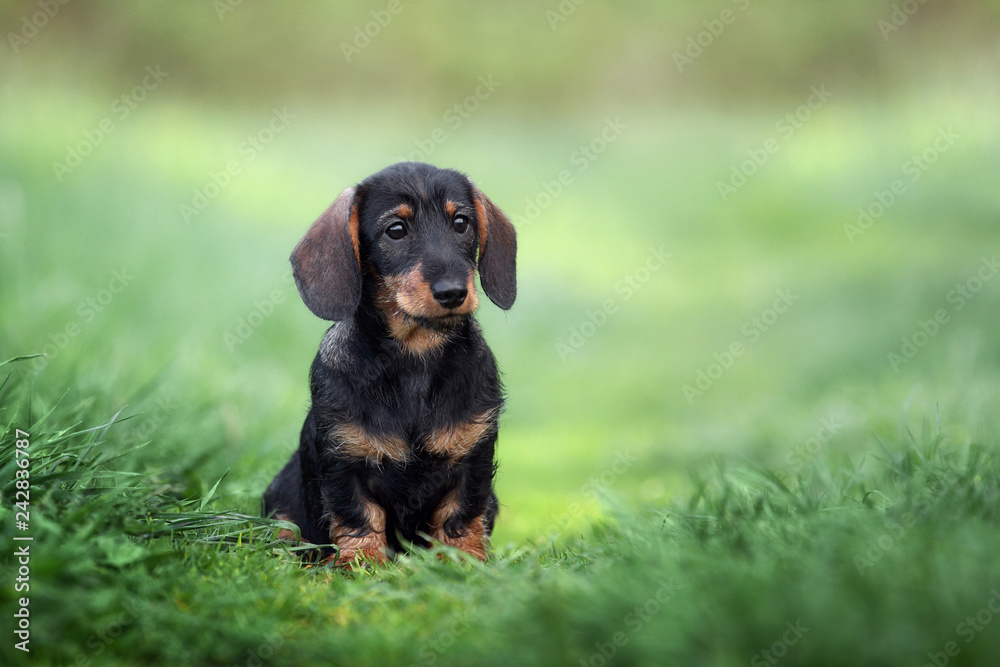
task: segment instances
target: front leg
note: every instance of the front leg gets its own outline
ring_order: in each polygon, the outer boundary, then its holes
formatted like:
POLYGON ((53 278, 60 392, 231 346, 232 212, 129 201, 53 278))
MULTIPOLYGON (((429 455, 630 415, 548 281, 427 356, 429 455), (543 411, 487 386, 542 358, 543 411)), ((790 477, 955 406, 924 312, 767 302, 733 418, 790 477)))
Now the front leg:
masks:
POLYGON ((382 508, 370 501, 363 499, 361 507, 357 509, 353 516, 334 516, 330 525, 331 542, 340 549, 334 565, 343 566, 351 564, 359 555, 379 563, 384 563, 388 558, 388 547, 386 537, 386 515, 382 508))
POLYGON ((338 550, 334 561, 337 566, 348 565, 360 555, 380 563, 387 560, 386 511, 365 492, 364 478, 366 465, 364 459, 339 456, 328 449, 323 454, 323 472, 319 489, 323 513, 322 518, 329 540, 338 550))
POLYGON ((348 565, 360 555, 380 563, 387 561, 386 516, 385 510, 364 493, 360 476, 351 463, 344 462, 341 466, 335 467, 324 481, 322 492, 330 542, 339 549, 333 563, 338 566, 348 565))
POLYGON ((455 464, 458 468, 457 483, 442 499, 435 508, 429 523, 431 538, 459 549, 483 561, 487 560, 487 551, 497 508, 497 500, 492 487, 495 468, 493 461, 495 432, 475 447, 469 456, 455 464))
POLYGON ((371 466, 380 467, 388 460, 405 461, 407 453, 406 443, 401 438, 369 431, 356 422, 342 421, 327 430, 317 442, 323 473, 320 487, 324 519, 327 523, 330 542, 339 548, 334 564, 341 566, 349 564, 360 555, 380 563, 387 560, 388 542, 386 533, 387 519, 385 508, 378 504, 367 491, 366 479, 372 473, 371 466))

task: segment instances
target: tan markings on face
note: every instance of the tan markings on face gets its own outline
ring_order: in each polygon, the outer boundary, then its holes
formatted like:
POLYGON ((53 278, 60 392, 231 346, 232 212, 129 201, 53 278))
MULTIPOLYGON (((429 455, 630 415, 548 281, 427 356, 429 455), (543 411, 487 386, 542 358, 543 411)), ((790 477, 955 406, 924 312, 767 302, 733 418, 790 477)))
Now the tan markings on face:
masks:
POLYGON ((474 279, 471 271, 467 279, 468 296, 463 304, 457 308, 449 309, 443 307, 434 298, 430 286, 422 275, 422 266, 418 263, 414 268, 400 276, 390 276, 385 279, 387 286, 394 294, 395 300, 404 314, 428 318, 447 316, 472 314, 478 306, 478 298, 475 291, 474 279))
POLYGON ((401 204, 396 210, 395 214, 399 217, 405 219, 411 219, 414 214, 413 210, 410 206, 406 204, 401 204))
POLYGON ((435 317, 444 315, 448 312, 434 300, 430 287, 423 278, 421 265, 417 264, 408 272, 397 277, 392 277, 387 281, 390 287, 395 289, 395 300, 404 313, 422 317, 435 317))
POLYGON ((474 200, 474 207, 476 212, 479 237, 479 253, 481 257, 485 249, 488 231, 487 216, 485 206, 480 198, 476 197, 474 200))
POLYGON ((442 346, 448 338, 446 333, 426 328, 422 326, 411 318, 403 311, 396 298, 398 287, 401 282, 401 277, 395 276, 380 279, 377 291, 376 306, 383 313, 390 336, 399 342, 403 350, 415 355, 423 355, 442 346))
POLYGON ((479 303, 473 274, 471 272, 467 279, 467 292, 468 294, 465 301, 462 306, 456 309, 460 311, 467 311, 468 315, 474 313, 478 307, 479 303))
POLYGON ((339 566, 349 565, 358 555, 362 555, 379 563, 385 562, 388 558, 386 552, 387 544, 385 532, 386 522, 386 515, 382 508, 369 501, 364 501, 364 512, 367 525, 365 530, 355 530, 341 526, 336 520, 331 522, 330 531, 331 542, 339 547, 339 554, 336 559, 335 564, 339 566))
POLYGON ((432 318, 472 314, 479 305, 473 276, 470 272, 467 285, 468 295, 462 306, 454 309, 447 309, 438 304, 422 274, 421 264, 417 265, 405 274, 380 277, 375 303, 385 317, 390 336, 399 341, 404 350, 419 356, 438 348, 448 340, 448 333, 427 328, 412 319, 414 317, 432 318))
POLYGON ((458 209, 458 205, 454 202, 449 200, 445 204, 445 210, 449 217, 454 217, 458 209))
POLYGON ((368 432, 359 425, 352 423, 346 423, 335 426, 330 433, 334 453, 361 458, 380 464, 386 459, 401 462, 406 460, 408 452, 408 446, 403 439, 393 436, 376 436, 368 432))
POLYGON ((462 536, 453 538, 446 533, 443 527, 445 522, 461 510, 454 491, 446 495, 434 512, 430 524, 430 534, 432 538, 443 543, 457 548, 483 561, 486 561, 486 551, 488 540, 482 515, 475 518, 465 526, 465 531, 462 536))
POLYGON ((359 218, 359 205, 355 202, 351 208, 349 219, 349 232, 355 257, 359 268, 361 266, 360 253, 359 218))
POLYGON ((435 430, 425 444, 425 449, 431 453, 447 457, 453 461, 460 460, 470 453, 491 427, 495 425, 500 409, 492 409, 463 423, 435 430))

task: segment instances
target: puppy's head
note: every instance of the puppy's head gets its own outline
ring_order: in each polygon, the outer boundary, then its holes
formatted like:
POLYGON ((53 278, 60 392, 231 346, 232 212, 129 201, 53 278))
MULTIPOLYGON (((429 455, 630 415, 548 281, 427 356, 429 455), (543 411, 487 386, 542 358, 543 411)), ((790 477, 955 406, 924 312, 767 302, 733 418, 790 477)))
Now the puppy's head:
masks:
POLYGON ((473 277, 478 267, 483 290, 494 303, 505 310, 511 307, 516 295, 516 235, 508 217, 462 174, 422 163, 404 162, 386 168, 354 187, 345 189, 309 230, 292 253, 293 274, 304 302, 318 316, 332 321, 350 318, 361 303, 364 280, 375 281, 378 306, 391 316, 433 331, 450 328, 475 311, 478 304, 473 277))

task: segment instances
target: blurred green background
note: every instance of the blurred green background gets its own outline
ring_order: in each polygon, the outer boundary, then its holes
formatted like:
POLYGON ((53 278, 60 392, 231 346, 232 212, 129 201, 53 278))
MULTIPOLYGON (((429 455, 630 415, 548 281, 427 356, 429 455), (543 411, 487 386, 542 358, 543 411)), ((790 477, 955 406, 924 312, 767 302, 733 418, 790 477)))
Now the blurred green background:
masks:
POLYGON ((308 401, 307 370, 326 326, 305 309, 288 279, 287 255, 301 234, 342 188, 403 157, 465 170, 519 228, 519 299, 508 314, 486 304, 479 313, 511 396, 500 437, 498 543, 519 543, 582 530, 607 498, 637 504, 666 503, 684 493, 688 471, 714 456, 761 461, 790 476, 815 457, 866 452, 880 434, 925 426, 961 437, 993 437, 999 362, 997 254, 1000 250, 1000 2, 658 2, 342 3, 142 3, 41 1, 0 4, 0 358, 44 352, 49 356, 16 366, 44 404, 71 386, 105 408, 136 416, 111 437, 124 444, 153 441, 134 463, 196 487, 230 470, 220 490, 228 505, 255 512, 260 493, 294 448, 308 401))

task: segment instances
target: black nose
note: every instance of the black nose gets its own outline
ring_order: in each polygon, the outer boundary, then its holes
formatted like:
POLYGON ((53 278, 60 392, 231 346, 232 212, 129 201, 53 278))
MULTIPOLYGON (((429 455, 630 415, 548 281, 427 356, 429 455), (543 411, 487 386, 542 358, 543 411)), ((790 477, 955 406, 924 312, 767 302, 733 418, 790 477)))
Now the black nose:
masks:
POLYGON ((466 284, 453 280, 442 280, 435 283, 430 287, 434 298, 440 305, 446 308, 457 308, 463 304, 467 296, 468 290, 466 284))

